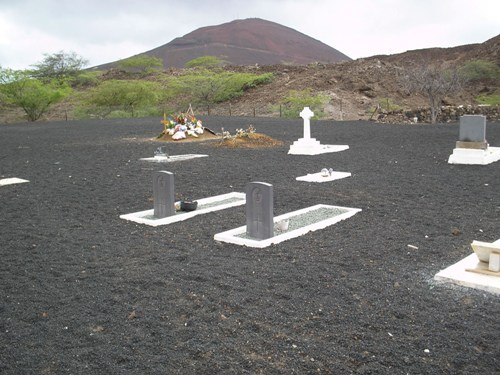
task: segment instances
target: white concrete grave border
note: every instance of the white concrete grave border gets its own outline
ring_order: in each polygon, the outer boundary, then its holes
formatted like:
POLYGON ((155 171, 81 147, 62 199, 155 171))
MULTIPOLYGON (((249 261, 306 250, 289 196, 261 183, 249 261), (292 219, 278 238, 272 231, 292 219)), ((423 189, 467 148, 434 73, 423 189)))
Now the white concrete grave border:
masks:
MULTIPOLYGON (((486 291, 491 293, 500 295, 500 274, 496 275, 483 271, 488 269, 487 263, 479 261, 479 257, 483 256, 480 252, 471 254, 465 258, 443 270, 437 273, 434 277, 436 281, 458 285, 486 291), (484 270, 479 273, 478 270, 484 270)), ((500 239, 489 245, 500 249, 500 239)), ((482 244, 478 241, 475 241, 471 244, 473 245, 482 244)))
POLYGON ((120 218, 142 224, 153 226, 158 226, 165 225, 189 219, 195 216, 236 206, 244 205, 246 201, 246 197, 245 193, 234 192, 196 200, 198 203, 198 208, 193 211, 179 211, 174 215, 159 219, 154 217, 154 209, 147 210, 128 214, 120 215, 120 218))
POLYGON ((285 231, 270 238, 262 240, 257 240, 244 237, 246 233, 246 225, 227 231, 219 233, 214 236, 214 240, 244 246, 256 248, 263 248, 287 240, 301 236, 311 231, 320 230, 346 219, 361 211, 362 209, 319 204, 278 216, 274 218, 275 228, 281 222, 288 219, 293 229, 292 221, 294 216, 305 214, 309 212, 323 208, 339 209, 345 212, 315 222, 298 228, 285 231))
POLYGON ((351 173, 347 172, 333 172, 327 176, 323 176, 321 172, 318 173, 304 175, 296 178, 297 181, 313 182, 317 182, 319 183, 332 181, 345 178, 351 176, 351 173))
POLYGON ((172 162, 188 160, 196 158, 208 157, 208 155, 202 154, 183 154, 185 155, 181 155, 161 156, 157 155, 153 157, 143 158, 142 158, 138 160, 145 161, 159 163, 168 163, 172 162))
POLYGON ((500 147, 489 147, 485 150, 474 149, 458 148, 454 148, 452 155, 449 156, 448 163, 451 164, 479 165, 486 165, 500 160, 500 147))
POLYGON ((30 181, 28 180, 17 178, 13 177, 15 178, 8 178, 0 179, 0 186, 4 186, 12 184, 26 183, 30 181))

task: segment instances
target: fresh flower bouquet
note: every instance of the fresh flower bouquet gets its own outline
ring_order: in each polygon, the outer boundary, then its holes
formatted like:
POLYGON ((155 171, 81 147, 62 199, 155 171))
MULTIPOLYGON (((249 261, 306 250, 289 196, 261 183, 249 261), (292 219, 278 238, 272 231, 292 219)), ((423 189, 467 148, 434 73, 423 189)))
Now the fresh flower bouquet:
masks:
POLYGON ((203 128, 201 120, 197 120, 193 113, 191 105, 187 113, 181 113, 177 115, 168 118, 164 112, 164 119, 160 122, 164 124, 164 130, 159 137, 161 137, 166 134, 171 135, 174 140, 178 140, 186 138, 188 136, 198 137, 199 135, 203 134, 203 128))

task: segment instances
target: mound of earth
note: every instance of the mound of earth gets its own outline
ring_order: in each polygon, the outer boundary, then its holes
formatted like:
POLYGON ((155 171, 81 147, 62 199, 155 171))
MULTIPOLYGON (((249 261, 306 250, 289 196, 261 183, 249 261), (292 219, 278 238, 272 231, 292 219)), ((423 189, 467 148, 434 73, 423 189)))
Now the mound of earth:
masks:
POLYGON ((225 148, 267 148, 278 147, 283 146, 283 142, 261 133, 251 133, 244 136, 240 136, 225 138, 213 144, 214 147, 225 148))

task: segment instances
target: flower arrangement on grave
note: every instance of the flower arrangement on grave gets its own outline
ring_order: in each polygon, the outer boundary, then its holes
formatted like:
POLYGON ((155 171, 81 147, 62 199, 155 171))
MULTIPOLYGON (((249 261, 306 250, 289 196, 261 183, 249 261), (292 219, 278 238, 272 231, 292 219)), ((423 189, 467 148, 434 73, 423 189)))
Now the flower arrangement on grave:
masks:
POLYGON ((161 122, 164 126, 164 131, 157 137, 160 138, 166 134, 171 135, 173 140, 178 140, 182 139, 187 138, 187 136, 197 137, 202 134, 203 134, 204 130, 201 120, 195 118, 191 105, 186 113, 180 113, 176 115, 167 118, 166 113, 164 113, 164 118, 161 122))
POLYGON ((231 135, 229 131, 224 131, 224 127, 219 135, 223 138, 221 139, 229 140, 227 139, 241 138, 248 137, 257 131, 253 125, 248 125, 250 126, 246 129, 240 128, 241 129, 236 129, 235 134, 236 135, 231 135))

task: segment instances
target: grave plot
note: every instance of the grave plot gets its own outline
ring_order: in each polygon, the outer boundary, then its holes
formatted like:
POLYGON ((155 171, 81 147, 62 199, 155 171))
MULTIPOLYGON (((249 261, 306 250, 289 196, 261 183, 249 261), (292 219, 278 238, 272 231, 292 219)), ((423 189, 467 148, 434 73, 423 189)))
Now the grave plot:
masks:
POLYGON ((486 165, 500 160, 500 147, 490 147, 486 139, 486 117, 481 115, 465 115, 460 118, 459 141, 456 142, 456 146, 448 160, 448 164, 465 164, 486 165))
POLYGON ((154 173, 153 178, 153 186, 154 208, 147 210, 128 214, 120 215, 121 220, 122 219, 152 226, 156 226, 165 225, 180 221, 186 220, 195 216, 245 204, 245 195, 242 193, 234 192, 206 198, 199 199, 191 202, 181 201, 175 202, 175 190, 174 177, 173 173, 166 171, 159 171, 154 173))
POLYGON ((213 240, 256 248, 262 248, 304 235, 309 232, 325 228, 350 217, 361 211, 360 209, 319 204, 275 217, 273 215, 273 192, 272 185, 260 182, 252 182, 247 185, 246 192, 246 225, 231 230, 216 234, 213 240))
POLYGON ((500 295, 500 238, 496 242, 490 243, 479 241, 473 241, 471 245, 474 252, 465 258, 449 267, 437 273, 434 278, 436 281, 451 283, 477 289, 483 290, 500 295))
POLYGON ((351 176, 351 173, 347 172, 335 172, 332 168, 328 169, 324 168, 320 172, 298 177, 295 179, 298 181, 313 182, 317 182, 319 183, 332 181, 345 178, 351 176))
POLYGON ((4 186, 12 184, 16 184, 29 182, 29 180, 22 179, 14 177, 15 178, 6 178, 0 179, 0 186, 4 186))
POLYGON ((349 145, 321 145, 321 143, 314 138, 311 138, 310 125, 310 120, 315 114, 306 106, 300 114, 304 121, 304 129, 303 138, 300 138, 291 145, 288 154, 303 155, 316 155, 320 154, 333 152, 337 152, 349 149, 349 145))
POLYGON ((164 146, 162 146, 157 148, 154 152, 154 156, 152 157, 142 158, 138 160, 159 163, 169 163, 179 161, 183 161, 193 159, 195 158, 208 157, 208 155, 202 154, 195 154, 173 155, 169 155, 166 151, 164 146))

